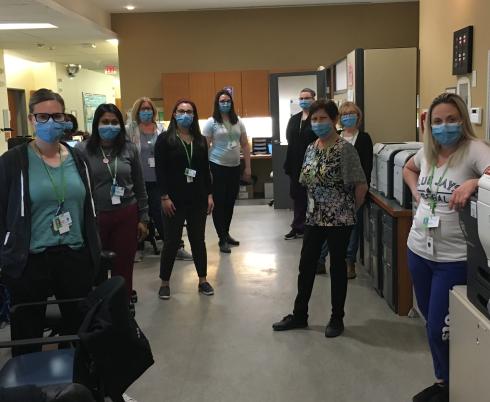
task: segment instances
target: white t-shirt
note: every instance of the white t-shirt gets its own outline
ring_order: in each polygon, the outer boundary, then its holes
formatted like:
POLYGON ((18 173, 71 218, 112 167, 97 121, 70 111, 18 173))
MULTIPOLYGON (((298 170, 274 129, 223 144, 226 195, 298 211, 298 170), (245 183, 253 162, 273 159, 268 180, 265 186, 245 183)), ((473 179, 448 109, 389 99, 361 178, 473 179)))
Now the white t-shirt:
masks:
POLYGON ((446 170, 447 164, 435 168, 434 177, 431 181, 432 167, 427 164, 423 148, 418 151, 414 158, 415 165, 420 169, 420 173, 417 185, 417 190, 421 196, 408 239, 408 248, 416 254, 431 261, 446 262, 465 261, 467 257, 467 247, 465 238, 461 229, 458 211, 449 209, 448 204, 453 191, 467 180, 481 177, 486 168, 490 166, 490 148, 483 141, 470 141, 467 154, 459 165, 451 167, 446 170), (435 209, 435 214, 440 220, 439 227, 429 230, 424 223, 424 218, 431 216, 430 200, 432 195, 437 189, 437 203, 435 209), (427 245, 429 235, 433 238, 433 256, 430 252, 427 245))
POLYGON ((233 125, 227 122, 225 123, 218 123, 211 116, 207 121, 203 129, 204 136, 210 138, 212 143, 209 153, 209 160, 212 162, 222 166, 231 167, 235 167, 240 165, 240 139, 242 134, 246 136, 246 129, 241 119, 239 117, 237 123, 233 125))

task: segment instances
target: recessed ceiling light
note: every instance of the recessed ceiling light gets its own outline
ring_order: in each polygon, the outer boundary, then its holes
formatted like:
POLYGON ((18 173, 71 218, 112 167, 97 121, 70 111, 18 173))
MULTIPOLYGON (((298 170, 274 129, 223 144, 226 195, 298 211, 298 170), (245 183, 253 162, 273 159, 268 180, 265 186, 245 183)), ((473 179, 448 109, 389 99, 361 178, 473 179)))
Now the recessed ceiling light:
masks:
POLYGON ((133 11, 135 8, 135 6, 133 5, 128 5, 124 7, 129 11, 133 11))
POLYGON ((109 43, 115 46, 119 45, 118 44, 118 39, 114 38, 112 39, 105 40, 109 43))
POLYGON ((0 23, 0 30, 16 30, 37 29, 47 29, 58 28, 58 27, 49 23, 0 23))

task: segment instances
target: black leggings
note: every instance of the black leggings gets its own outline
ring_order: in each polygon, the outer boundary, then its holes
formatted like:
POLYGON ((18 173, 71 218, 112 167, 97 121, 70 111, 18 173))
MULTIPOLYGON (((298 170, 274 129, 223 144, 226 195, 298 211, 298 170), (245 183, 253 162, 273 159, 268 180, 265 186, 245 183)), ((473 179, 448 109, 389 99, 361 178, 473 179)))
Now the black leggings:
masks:
POLYGON ((210 162, 210 166, 213 179, 213 197, 215 206, 213 212, 213 222, 220 241, 226 241, 229 234, 230 226, 233 214, 235 202, 238 194, 240 182, 240 166, 230 167, 222 166, 212 162, 210 162))
POLYGON ((164 238, 165 238, 160 265, 160 278, 164 281, 169 281, 170 279, 177 252, 180 246, 184 222, 187 222, 187 232, 196 269, 199 277, 202 278, 207 276, 207 255, 205 241, 205 230, 207 214, 207 205, 176 205, 176 211, 174 216, 170 217, 163 215, 164 238))
POLYGON ((347 289, 347 284, 346 253, 352 226, 342 226, 330 227, 310 226, 306 225, 305 228, 304 236, 299 267, 298 284, 298 293, 295 301, 294 310, 294 315, 301 319, 308 319, 308 304, 312 291, 315 278, 317 264, 319 259, 323 243, 327 241, 330 254, 331 294, 332 317, 339 318, 343 318, 347 289))

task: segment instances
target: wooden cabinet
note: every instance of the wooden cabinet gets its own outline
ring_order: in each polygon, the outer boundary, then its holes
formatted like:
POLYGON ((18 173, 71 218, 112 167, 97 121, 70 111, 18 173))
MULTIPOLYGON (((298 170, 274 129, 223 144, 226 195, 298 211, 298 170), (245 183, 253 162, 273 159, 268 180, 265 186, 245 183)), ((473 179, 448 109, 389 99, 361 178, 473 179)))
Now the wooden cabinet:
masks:
POLYGON ((221 89, 231 87, 233 91, 233 97, 235 108, 236 113, 241 116, 243 112, 242 105, 242 82, 241 71, 228 71, 224 72, 214 72, 215 88, 215 93, 221 89))
POLYGON ((270 116, 269 105, 269 73, 265 70, 251 70, 244 71, 168 73, 162 74, 162 84, 164 107, 164 119, 168 120, 176 101, 181 98, 189 98, 195 102, 198 109, 200 120, 212 116, 214 105, 214 99, 216 92, 224 88, 232 88, 236 114, 245 117, 270 116))
POLYGON ((182 98, 190 98, 189 73, 166 73, 162 75, 162 89, 163 93, 164 115, 164 120, 170 120, 170 116, 175 105, 176 101, 182 98))
POLYGON ((253 117, 270 116, 269 103, 269 73, 265 70, 252 70, 250 71, 242 71, 242 106, 243 108, 242 117, 253 117))
POLYGON ((215 92, 214 77, 214 73, 210 72, 198 72, 194 73, 189 73, 189 79, 190 99, 195 102, 200 119, 204 119, 212 116, 215 92))

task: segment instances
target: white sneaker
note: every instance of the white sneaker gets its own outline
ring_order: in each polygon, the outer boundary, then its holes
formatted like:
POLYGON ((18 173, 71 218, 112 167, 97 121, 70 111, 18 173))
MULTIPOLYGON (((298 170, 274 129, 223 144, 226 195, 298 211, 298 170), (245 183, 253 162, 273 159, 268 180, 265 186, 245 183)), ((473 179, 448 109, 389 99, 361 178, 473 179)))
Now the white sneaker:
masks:
POLYGON ((138 402, 138 401, 125 393, 122 396, 125 402, 138 402))
POLYGON ((137 250, 137 251, 134 258, 134 262, 142 262, 144 258, 144 254, 143 250, 137 250))

